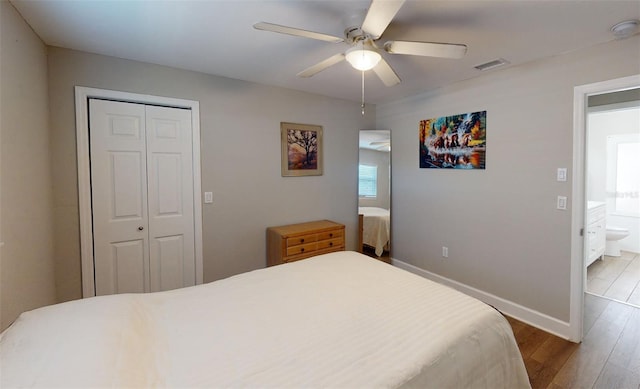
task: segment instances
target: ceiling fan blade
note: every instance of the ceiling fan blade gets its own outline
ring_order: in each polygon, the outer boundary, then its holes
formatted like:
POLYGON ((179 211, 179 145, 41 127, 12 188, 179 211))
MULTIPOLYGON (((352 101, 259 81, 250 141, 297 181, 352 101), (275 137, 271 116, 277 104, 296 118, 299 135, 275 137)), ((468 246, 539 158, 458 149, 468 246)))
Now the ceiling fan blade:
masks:
POLYGON ((300 77, 307 78, 312 76, 333 65, 337 64, 345 59, 344 53, 339 53, 320 62, 308 68, 297 74, 300 77))
POLYGON ((370 7, 361 28, 367 33, 371 35, 374 40, 379 38, 384 32, 403 4, 406 0, 372 0, 370 7))
POLYGON ((390 87, 398 84, 402 81, 400 79, 397 75, 387 62, 382 58, 379 63, 373 69, 373 70, 386 86, 390 87))
POLYGON ((345 40, 343 38, 321 33, 290 27, 269 23, 264 22, 261 22, 254 24, 253 28, 260 30, 268 31, 285 34, 301 37, 325 41, 335 43, 343 42, 345 40))
POLYGON ((393 41, 385 42, 384 48, 388 53, 395 54, 400 54, 435 57, 459 59, 463 57, 467 50, 467 46, 462 44, 437 43, 427 42, 394 41, 393 41))

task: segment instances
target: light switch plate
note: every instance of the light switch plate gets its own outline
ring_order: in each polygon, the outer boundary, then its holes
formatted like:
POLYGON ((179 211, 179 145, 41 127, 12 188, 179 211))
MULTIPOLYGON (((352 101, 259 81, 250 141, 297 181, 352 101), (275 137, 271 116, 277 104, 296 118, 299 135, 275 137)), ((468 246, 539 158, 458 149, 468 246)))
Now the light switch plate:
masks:
POLYGON ((568 181, 567 180, 567 168, 558 168, 557 171, 557 181, 562 182, 568 181))
POLYGON ((565 196, 558 196, 557 199, 557 209, 560 210, 566 210, 567 208, 567 197, 565 196))
POLYGON ((204 202, 207 203, 212 203, 213 201, 213 196, 212 192, 205 192, 204 195, 204 202))

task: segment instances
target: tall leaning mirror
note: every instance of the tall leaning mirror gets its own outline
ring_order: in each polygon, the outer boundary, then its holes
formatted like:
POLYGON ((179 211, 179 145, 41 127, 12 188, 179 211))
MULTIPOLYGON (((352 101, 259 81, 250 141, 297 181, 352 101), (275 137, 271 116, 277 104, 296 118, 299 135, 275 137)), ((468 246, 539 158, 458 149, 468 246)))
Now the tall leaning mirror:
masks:
POLYGON ((360 251, 367 255, 386 262, 390 262, 391 243, 391 230, 390 226, 391 210, 391 132, 387 130, 361 130, 359 134, 358 214, 359 222, 359 241, 358 246, 360 251))

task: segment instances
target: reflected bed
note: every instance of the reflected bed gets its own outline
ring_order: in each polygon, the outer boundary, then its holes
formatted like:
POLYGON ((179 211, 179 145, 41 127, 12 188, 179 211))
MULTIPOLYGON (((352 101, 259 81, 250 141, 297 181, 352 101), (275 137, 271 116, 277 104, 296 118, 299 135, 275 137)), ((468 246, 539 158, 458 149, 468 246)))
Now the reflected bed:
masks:
POLYGON ((390 212, 386 209, 375 207, 359 207, 358 210, 359 214, 363 216, 363 236, 362 238, 363 244, 374 248, 377 256, 381 256, 386 249, 388 251, 390 235, 390 212))

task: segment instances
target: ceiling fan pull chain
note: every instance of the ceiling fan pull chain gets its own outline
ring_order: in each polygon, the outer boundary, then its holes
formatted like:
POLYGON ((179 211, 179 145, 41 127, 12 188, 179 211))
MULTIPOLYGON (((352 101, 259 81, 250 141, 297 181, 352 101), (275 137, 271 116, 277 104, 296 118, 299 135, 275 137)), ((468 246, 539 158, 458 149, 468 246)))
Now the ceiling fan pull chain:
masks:
POLYGON ((365 71, 361 71, 362 77, 362 86, 361 105, 361 112, 364 117, 365 114, 365 110, 364 93, 365 83, 364 79, 364 75, 365 71))

